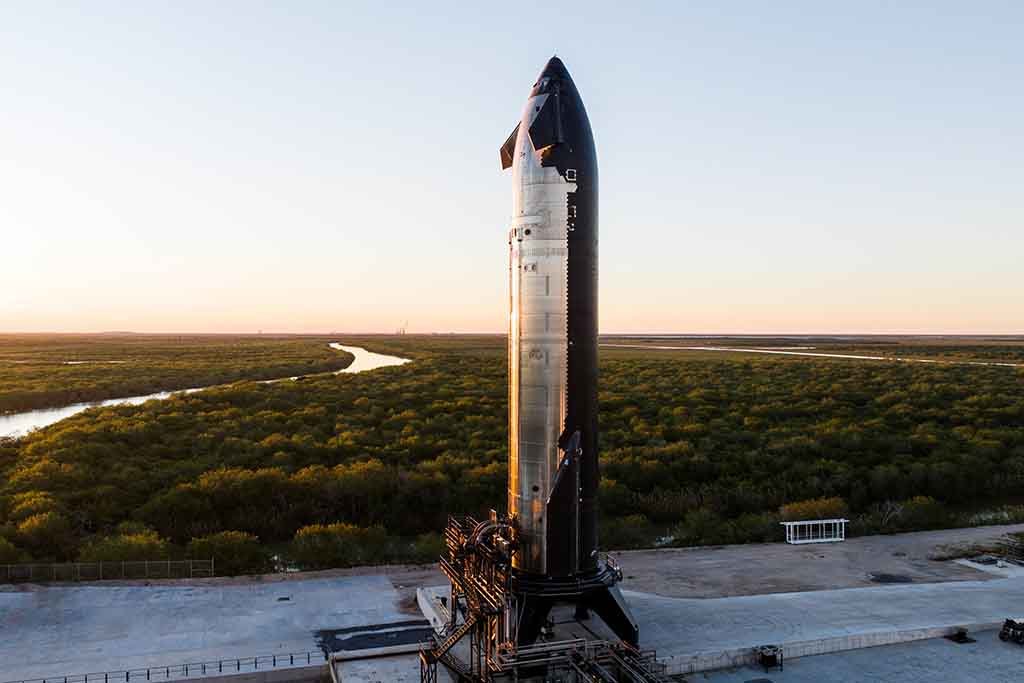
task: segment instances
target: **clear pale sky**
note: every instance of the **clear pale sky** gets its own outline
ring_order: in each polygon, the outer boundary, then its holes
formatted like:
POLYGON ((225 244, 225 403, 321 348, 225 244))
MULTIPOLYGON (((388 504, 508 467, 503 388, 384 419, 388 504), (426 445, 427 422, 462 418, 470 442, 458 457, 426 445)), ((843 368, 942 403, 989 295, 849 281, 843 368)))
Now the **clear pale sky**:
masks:
POLYGON ((582 93, 594 128, 601 171, 601 327, 603 332, 777 333, 849 332, 1024 333, 1024 4, 1017 2, 861 2, 497 3, 303 2, 61 3, 8 1, 0 4, 0 331, 392 331, 408 319, 410 331, 504 331, 506 324, 506 229, 511 203, 511 175, 500 171, 498 148, 514 125, 537 73, 554 51, 564 59, 582 93))

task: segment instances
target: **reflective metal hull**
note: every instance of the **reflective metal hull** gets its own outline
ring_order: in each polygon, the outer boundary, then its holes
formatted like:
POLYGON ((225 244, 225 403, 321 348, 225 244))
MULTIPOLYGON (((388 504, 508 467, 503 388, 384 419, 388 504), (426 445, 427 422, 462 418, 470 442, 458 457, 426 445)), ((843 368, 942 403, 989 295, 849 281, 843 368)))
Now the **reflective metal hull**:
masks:
POLYGON ((597 568, 596 496, 597 492, 597 162, 589 121, 575 86, 561 61, 555 58, 548 63, 530 94, 519 125, 502 150, 503 162, 513 170, 514 199, 509 239, 509 401, 510 467, 508 509, 517 518, 521 546, 515 557, 515 567, 524 572, 554 576, 568 576, 597 568))

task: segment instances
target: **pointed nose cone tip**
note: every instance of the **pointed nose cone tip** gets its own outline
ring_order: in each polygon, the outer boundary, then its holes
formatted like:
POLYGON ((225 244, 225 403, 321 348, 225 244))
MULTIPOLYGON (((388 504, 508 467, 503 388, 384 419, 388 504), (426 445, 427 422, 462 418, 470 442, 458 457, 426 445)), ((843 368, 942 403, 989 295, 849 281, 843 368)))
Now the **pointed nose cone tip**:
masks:
POLYGON ((571 80, 568 72, 563 62, 557 56, 553 56, 547 63, 541 73, 541 78, 548 77, 558 79, 567 79, 571 80))

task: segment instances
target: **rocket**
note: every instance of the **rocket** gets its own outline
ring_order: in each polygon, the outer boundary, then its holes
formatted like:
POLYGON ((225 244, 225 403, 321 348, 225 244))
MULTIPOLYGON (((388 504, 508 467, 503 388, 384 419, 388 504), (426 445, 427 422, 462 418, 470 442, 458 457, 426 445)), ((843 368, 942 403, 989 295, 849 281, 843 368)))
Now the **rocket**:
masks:
POLYGON ((532 88, 518 125, 500 148, 501 168, 513 170, 513 206, 509 233, 509 466, 508 513, 516 523, 518 548, 513 557, 520 613, 517 642, 528 645, 537 638, 555 604, 575 604, 577 618, 585 618, 592 609, 621 639, 636 645, 639 630, 617 587, 622 572, 599 557, 597 496, 599 481, 598 458, 598 164, 590 122, 576 86, 560 58, 551 57, 532 88))

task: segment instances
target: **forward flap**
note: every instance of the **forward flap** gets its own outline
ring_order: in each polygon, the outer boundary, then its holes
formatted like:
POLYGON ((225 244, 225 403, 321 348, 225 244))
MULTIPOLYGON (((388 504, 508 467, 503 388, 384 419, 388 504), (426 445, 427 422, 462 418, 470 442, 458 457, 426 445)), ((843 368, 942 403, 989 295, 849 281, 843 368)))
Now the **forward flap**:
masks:
POLYGON ((500 154, 502 169, 505 170, 511 167, 513 163, 513 157, 515 150, 520 124, 517 125, 501 147, 500 154))

